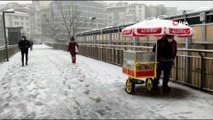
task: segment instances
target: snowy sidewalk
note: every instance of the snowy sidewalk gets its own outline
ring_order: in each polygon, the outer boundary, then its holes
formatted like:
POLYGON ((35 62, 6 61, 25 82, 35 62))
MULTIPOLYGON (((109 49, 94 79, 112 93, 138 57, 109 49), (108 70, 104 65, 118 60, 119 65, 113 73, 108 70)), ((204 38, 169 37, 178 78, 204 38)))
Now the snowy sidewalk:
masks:
POLYGON ((29 52, 29 61, 28 66, 21 67, 21 57, 20 52, 16 54, 7 62, 0 64, 0 119, 4 119, 17 118, 21 119, 25 118, 32 119, 58 119, 81 118, 128 118, 137 119, 135 118, 147 119, 152 118, 157 119, 169 119, 167 118, 182 119, 197 118, 202 119, 209 118, 213 119, 213 96, 190 88, 171 83, 170 84, 172 91, 168 94, 149 95, 144 92, 144 86, 140 85, 136 86, 136 95, 128 95, 125 91, 125 84, 127 76, 123 75, 120 67, 85 57, 78 55, 77 58, 77 64, 71 64, 71 59, 69 53, 61 50, 55 50, 49 47, 41 45, 35 45, 34 50, 29 52))

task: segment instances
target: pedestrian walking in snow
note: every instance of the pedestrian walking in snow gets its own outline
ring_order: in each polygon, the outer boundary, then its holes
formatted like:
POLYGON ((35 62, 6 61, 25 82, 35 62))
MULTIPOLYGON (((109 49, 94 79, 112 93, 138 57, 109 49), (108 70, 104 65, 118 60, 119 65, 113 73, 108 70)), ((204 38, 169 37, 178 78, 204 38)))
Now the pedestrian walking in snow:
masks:
POLYGON ((24 54, 26 59, 25 64, 28 65, 28 50, 31 45, 30 43, 26 38, 26 36, 22 36, 22 40, 19 41, 18 46, 21 51, 21 54, 22 66, 24 66, 24 54))
POLYGON ((71 36, 68 48, 68 50, 70 53, 72 61, 72 63, 76 63, 76 55, 78 52, 78 45, 73 36, 72 38, 71 36))
POLYGON ((33 44, 34 44, 32 40, 30 42, 31 47, 30 45, 30 49, 32 52, 33 48, 33 44))

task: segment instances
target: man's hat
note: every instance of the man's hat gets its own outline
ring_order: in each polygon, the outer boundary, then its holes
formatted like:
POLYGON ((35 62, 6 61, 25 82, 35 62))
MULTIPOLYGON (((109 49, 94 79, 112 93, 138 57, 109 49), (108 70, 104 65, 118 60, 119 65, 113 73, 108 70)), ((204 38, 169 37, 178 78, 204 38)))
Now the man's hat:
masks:
POLYGON ((164 35, 168 38, 174 37, 174 35, 165 34, 167 35, 164 35))

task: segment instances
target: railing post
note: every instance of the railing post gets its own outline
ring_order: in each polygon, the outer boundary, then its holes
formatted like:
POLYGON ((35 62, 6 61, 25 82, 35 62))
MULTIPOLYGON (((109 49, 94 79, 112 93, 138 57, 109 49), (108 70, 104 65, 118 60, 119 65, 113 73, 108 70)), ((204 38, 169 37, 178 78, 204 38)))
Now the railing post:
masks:
POLYGON ((121 58, 120 56, 121 60, 121 66, 123 66, 123 50, 121 50, 121 58))
MULTIPOLYGON (((138 46, 139 44, 139 38, 133 38, 134 40, 134 44, 133 42, 134 46, 138 46)), ((137 50, 137 48, 134 48, 134 50, 137 50)))
MULTIPOLYGON (((185 53, 185 81, 188 85, 189 82, 191 85, 191 78, 190 80, 191 77, 189 73, 190 69, 190 60, 188 56, 192 53, 189 53, 187 50, 185 53)), ((191 38, 186 38, 185 41, 185 47, 186 49, 190 49, 191 48, 192 38, 190 37, 191 38)))
POLYGON ((118 63, 120 66, 120 58, 121 60, 120 55, 120 50, 118 48, 117 53, 118 59, 118 63))
POLYGON ((102 47, 101 58, 103 62, 104 60, 104 47, 102 47))
POLYGON ((176 82, 179 78, 178 77, 179 73, 178 75, 179 72, 178 71, 179 67, 178 56, 176 58, 176 82))
POLYGON ((99 55, 99 50, 97 45, 95 46, 96 50, 96 59, 99 60, 98 53, 99 55))
POLYGON ((97 35, 93 35, 94 43, 97 44, 97 35))
POLYGON ((113 48, 113 52, 114 56, 113 61, 115 65, 116 63, 116 50, 117 49, 113 48))
POLYGON ((113 34, 109 33, 109 43, 107 43, 111 45, 112 43, 112 35, 113 34))
POLYGON ((201 38, 202 40, 200 41, 206 41, 206 24, 205 26, 206 22, 206 12, 204 11, 200 13, 200 21, 202 22, 201 29, 201 38))
POLYGON ((109 53, 110 59, 110 63, 112 63, 112 49, 111 47, 109 53))
MULTIPOLYGON (((185 55, 185 74, 184 79, 186 80, 184 80, 187 84, 190 83, 191 83, 190 77, 189 76, 189 66, 190 68, 189 63, 190 62, 188 57, 189 55, 189 54, 186 50, 185 55)), ((190 37, 190 39, 186 38, 185 41, 185 48, 187 49, 191 48, 191 44, 192 40, 190 37)), ((184 23, 186 23, 186 11, 183 11, 184 19, 184 23)))
POLYGON ((85 36, 83 36, 84 42, 85 43, 87 43, 87 39, 86 41, 87 37, 85 36))
POLYGON ((146 37, 146 40, 145 45, 148 46, 149 46, 149 37, 146 37))
POLYGON ((200 90, 204 89, 203 88, 206 84, 206 79, 205 75, 206 67, 204 56, 200 51, 199 54, 201 58, 201 73, 200 86, 200 90))

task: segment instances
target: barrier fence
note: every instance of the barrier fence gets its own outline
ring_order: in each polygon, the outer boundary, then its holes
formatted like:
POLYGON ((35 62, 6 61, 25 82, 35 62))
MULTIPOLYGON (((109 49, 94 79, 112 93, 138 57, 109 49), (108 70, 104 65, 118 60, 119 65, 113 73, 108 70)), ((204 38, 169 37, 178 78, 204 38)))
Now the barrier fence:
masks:
MULTIPOLYGON (((175 60, 175 64, 172 69, 171 77, 172 81, 176 82, 202 90, 206 91, 213 92, 213 50, 188 49, 178 49, 178 53, 176 58, 175 60)), ((123 64, 123 51, 129 49, 136 50, 151 51, 153 47, 143 46, 121 45, 98 44, 79 44, 79 54, 88 57, 120 66, 124 65, 123 64)), ((68 44, 67 44, 45 43, 48 45, 53 47, 57 49, 66 50, 67 50, 68 46, 68 44)))
MULTIPOLYGON (((8 56, 9 58, 13 55, 19 51, 19 49, 17 45, 12 45, 8 46, 8 56)), ((7 57, 6 59, 6 52, 5 47, 1 47, 0 50, 0 62, 6 61, 7 57)))

